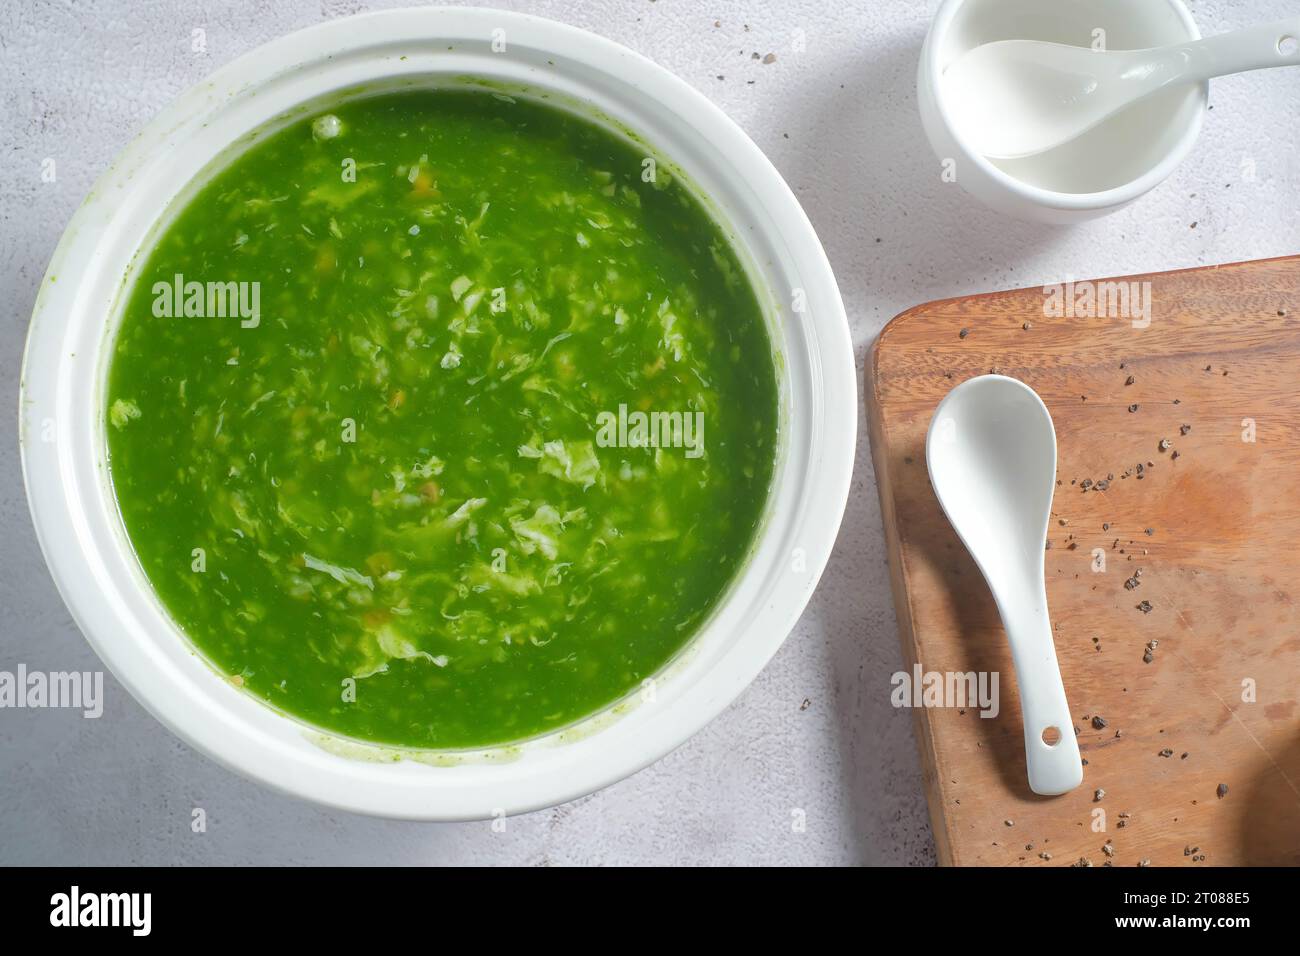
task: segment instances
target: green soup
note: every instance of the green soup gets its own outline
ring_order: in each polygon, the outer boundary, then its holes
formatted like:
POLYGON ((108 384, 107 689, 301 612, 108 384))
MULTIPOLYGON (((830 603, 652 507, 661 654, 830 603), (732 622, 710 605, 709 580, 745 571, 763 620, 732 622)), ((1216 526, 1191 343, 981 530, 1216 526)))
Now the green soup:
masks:
POLYGON ((693 636, 746 560, 767 498, 777 443, 777 375, 760 305, 725 236, 686 189, 632 145, 593 124, 539 102, 465 90, 392 93, 352 102, 275 131, 213 177, 164 230, 130 290, 109 367, 106 417, 112 481, 127 534, 158 597, 200 652, 251 694, 316 726, 366 741, 417 748, 466 748, 515 741, 576 721, 642 686, 693 636))

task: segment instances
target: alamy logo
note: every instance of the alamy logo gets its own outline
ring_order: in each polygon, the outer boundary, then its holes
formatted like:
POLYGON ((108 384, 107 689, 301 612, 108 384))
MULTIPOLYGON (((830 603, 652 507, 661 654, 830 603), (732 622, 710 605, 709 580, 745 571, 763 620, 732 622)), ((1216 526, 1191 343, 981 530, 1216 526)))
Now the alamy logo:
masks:
POLYGON ((1044 316, 1060 318, 1128 318, 1135 329, 1147 328, 1151 322, 1151 283, 1147 281, 1082 281, 1044 286, 1044 316))
POLYGON ((24 709, 57 708, 82 709, 84 718, 93 719, 100 717, 103 711, 103 672, 54 672, 28 671, 26 665, 19 663, 15 671, 0 670, 0 708, 24 709))
POLYGON ((910 707, 941 708, 979 708, 981 718, 995 718, 999 712, 999 672, 923 672, 921 665, 916 663, 911 674, 901 671, 895 672, 890 681, 895 686, 891 694, 891 702, 895 708, 910 707))
POLYGON ((151 894, 147 892, 119 893, 82 893, 77 885, 73 885, 68 893, 56 893, 51 898, 50 925, 56 927, 131 927, 134 936, 149 936, 151 929, 151 894))
POLYGON ((599 413, 596 418, 597 432, 596 443, 599 447, 642 448, 685 448, 685 458, 698 459, 703 455, 704 429, 704 412, 660 412, 628 411, 627 404, 620 404, 617 413, 606 411, 599 413))
POLYGON ((172 280, 155 282, 152 287, 154 298, 152 311, 155 318, 239 318, 242 328, 256 328, 260 322, 260 283, 256 281, 186 281, 183 274, 176 273, 172 280))

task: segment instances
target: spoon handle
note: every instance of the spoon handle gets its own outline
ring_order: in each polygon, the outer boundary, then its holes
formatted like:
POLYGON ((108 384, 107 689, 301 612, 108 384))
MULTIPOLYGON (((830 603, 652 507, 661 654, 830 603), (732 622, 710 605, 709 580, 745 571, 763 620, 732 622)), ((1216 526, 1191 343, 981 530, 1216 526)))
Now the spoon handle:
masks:
POLYGON ((1283 21, 1251 27, 1180 45, 1179 50, 1183 58, 1183 67, 1178 78, 1183 81, 1203 81, 1214 77, 1285 65, 1300 65, 1300 18, 1292 18, 1283 21))
POLYGON ((1037 601, 1017 601, 1004 605, 1001 609, 1015 668, 1021 701, 1029 785, 1035 793, 1046 795, 1064 794, 1082 782, 1082 767, 1079 750, 1055 652, 1045 592, 1040 592, 1037 601), (1052 738, 1051 730, 1055 730, 1055 743, 1048 743, 1046 738, 1052 738))

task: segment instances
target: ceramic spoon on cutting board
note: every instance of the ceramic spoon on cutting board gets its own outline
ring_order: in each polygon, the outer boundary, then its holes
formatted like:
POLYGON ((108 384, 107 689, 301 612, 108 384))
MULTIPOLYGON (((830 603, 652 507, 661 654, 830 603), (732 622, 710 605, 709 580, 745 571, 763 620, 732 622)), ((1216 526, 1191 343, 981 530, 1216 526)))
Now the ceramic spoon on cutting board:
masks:
POLYGON ((1024 39, 1000 40, 973 48, 946 68, 941 85, 947 110, 965 139, 981 153, 992 158, 1018 158, 1044 152, 1078 137, 1127 107, 1171 85, 1201 83, 1215 77, 1266 68, 1300 65, 1300 17, 1165 47, 1140 50, 1097 51, 1087 47, 1024 39))
POLYGON ((1007 634, 1021 700, 1029 786, 1036 794, 1053 795, 1068 792, 1082 781, 1082 764, 1055 652, 1044 582, 1044 553, 1056 476, 1057 445, 1051 416, 1039 396, 1023 382, 1001 375, 984 375, 959 384, 939 404, 928 431, 926 453, 930 479, 943 510, 980 569, 991 590, 1007 634))

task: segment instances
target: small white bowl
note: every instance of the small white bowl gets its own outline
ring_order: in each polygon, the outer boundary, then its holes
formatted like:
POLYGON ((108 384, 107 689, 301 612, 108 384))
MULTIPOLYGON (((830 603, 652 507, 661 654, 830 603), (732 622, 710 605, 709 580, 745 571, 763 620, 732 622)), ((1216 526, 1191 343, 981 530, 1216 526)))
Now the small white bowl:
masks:
POLYGON ((1037 156, 1013 160, 992 160, 970 149, 956 133, 942 94, 941 78, 947 66, 974 46, 1005 39, 1035 39, 1090 47, 1099 35, 1108 49, 1140 49, 1200 38, 1199 29, 1180 0, 943 0, 922 48, 918 74, 918 102, 924 129, 940 161, 950 163, 957 182, 989 207, 1020 219, 1065 224, 1094 218, 1121 209, 1163 181, 1190 151, 1199 134, 1208 98, 1208 84, 1168 89, 1124 111, 1075 140, 1037 156))
POLYGON ((747 136, 702 95, 649 60, 593 34, 530 16, 480 9, 396 10, 326 23, 267 44, 215 73, 167 107, 114 162, 68 225, 37 297, 24 360, 20 411, 24 474, 37 533, 55 582, 87 639, 123 685, 153 714, 187 742, 228 767, 284 792, 338 808, 408 819, 474 819, 525 811, 587 794, 657 760, 709 722, 743 690, 777 650, 805 607, 829 556, 847 498, 855 447, 857 398, 852 345, 842 303, 827 259, 807 218, 779 174, 747 136), (774 484, 759 540, 739 578, 695 639, 656 678, 652 694, 640 693, 566 730, 516 745, 471 753, 399 752, 323 734, 236 689, 198 654, 161 607, 131 551, 108 483, 104 428, 105 371, 133 263, 146 251, 173 202, 212 161, 275 118, 349 88, 460 83, 466 75, 536 91, 634 131, 696 185, 727 229, 761 293, 770 293, 769 322, 779 357, 781 432, 774 484))

